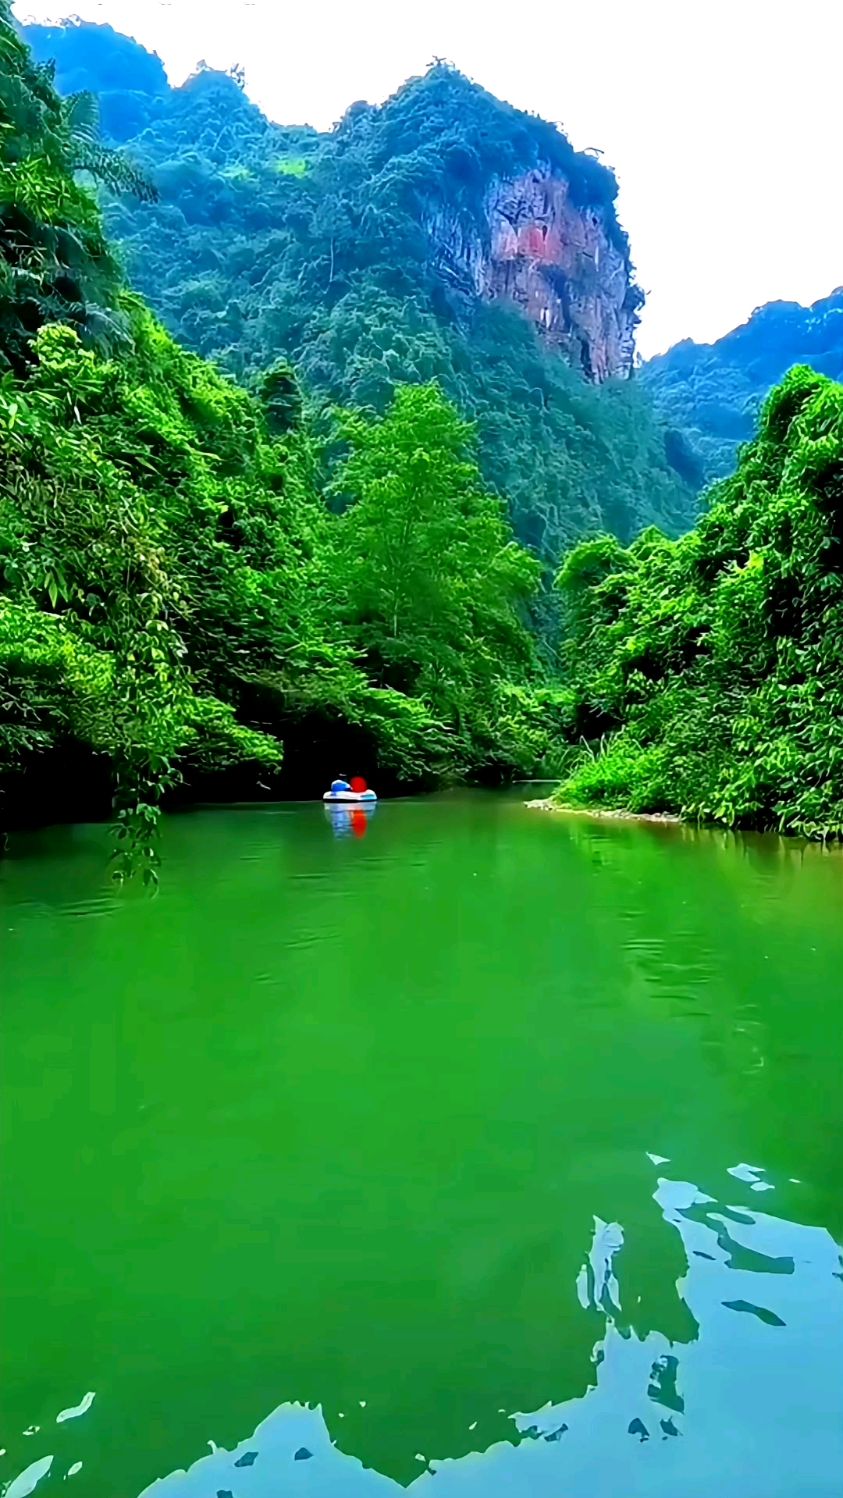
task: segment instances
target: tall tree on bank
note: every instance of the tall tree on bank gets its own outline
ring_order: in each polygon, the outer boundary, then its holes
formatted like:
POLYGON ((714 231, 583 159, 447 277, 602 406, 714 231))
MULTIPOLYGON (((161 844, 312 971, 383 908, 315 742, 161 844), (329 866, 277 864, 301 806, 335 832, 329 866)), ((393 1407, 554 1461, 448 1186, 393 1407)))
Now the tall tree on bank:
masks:
POLYGON ((338 605, 374 679, 400 690, 419 691, 441 707, 470 683, 524 673, 532 661, 532 645, 519 610, 538 585, 540 566, 515 542, 500 501, 485 490, 474 453, 474 433, 434 385, 398 388, 384 418, 373 420, 347 412, 341 425, 351 450, 336 479, 336 492, 351 501, 335 530, 338 605))
POLYGON ((89 343, 108 349, 126 337, 127 323, 119 304, 121 281, 118 265, 104 237, 98 207, 83 183, 85 178, 153 202, 157 196, 155 189, 120 151, 104 147, 98 139, 98 105, 93 95, 81 93, 62 101, 53 89, 51 65, 36 66, 13 26, 8 0, 0 0, 0 367, 23 368, 31 357, 30 341, 44 323, 63 320, 89 343))

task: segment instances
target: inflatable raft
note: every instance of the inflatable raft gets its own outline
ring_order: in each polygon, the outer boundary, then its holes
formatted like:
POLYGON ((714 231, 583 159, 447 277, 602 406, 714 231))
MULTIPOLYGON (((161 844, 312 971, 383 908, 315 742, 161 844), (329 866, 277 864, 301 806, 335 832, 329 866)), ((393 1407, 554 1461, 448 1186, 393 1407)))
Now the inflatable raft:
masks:
POLYGON ((327 803, 342 804, 349 804, 372 803, 377 801, 377 795, 372 789, 364 792, 343 791, 337 792, 327 791, 323 796, 323 801, 327 803))

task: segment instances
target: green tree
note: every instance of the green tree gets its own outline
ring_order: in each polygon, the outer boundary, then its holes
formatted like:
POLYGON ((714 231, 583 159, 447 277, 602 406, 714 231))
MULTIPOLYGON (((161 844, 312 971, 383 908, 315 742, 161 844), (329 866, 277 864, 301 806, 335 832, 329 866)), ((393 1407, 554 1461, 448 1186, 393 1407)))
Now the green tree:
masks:
POLYGON ((538 585, 540 566, 516 543, 500 502, 485 490, 474 454, 474 433, 434 385, 400 387, 380 420, 346 412, 341 427, 351 450, 336 479, 336 492, 351 502, 334 529, 332 563, 335 606, 374 681, 402 691, 416 693, 468 733, 480 699, 502 680, 524 680, 534 668, 533 646, 524 622, 524 606, 538 585))

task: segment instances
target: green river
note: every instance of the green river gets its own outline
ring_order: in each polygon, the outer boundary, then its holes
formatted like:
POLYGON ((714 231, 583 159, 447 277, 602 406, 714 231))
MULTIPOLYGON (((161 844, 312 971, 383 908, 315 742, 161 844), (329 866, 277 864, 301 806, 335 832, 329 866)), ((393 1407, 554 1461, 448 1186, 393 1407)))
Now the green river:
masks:
POLYGON ((17 835, 0 870, 3 1011, 0 1492, 90 1498, 388 1498, 410 1487, 416 1498, 690 1498, 838 1498, 843 1488, 843 1023, 843 853, 779 840, 535 813, 516 796, 475 792, 382 803, 374 816, 333 819, 320 804, 200 811, 166 819, 159 895, 109 885, 107 829, 85 826, 17 835))

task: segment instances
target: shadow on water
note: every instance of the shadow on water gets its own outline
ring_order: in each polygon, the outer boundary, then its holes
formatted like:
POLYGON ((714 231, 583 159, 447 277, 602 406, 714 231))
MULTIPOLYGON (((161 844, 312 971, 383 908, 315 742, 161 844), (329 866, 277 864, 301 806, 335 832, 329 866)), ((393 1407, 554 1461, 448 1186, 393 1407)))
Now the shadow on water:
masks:
POLYGON ((322 805, 194 814, 167 821, 163 889, 154 901, 114 893, 98 859, 102 829, 60 829, 20 842, 0 874, 4 998, 2 1190, 13 1207, 0 1247, 4 1336, 0 1342, 5 1498, 49 1494, 67 1474, 86 1498, 153 1492, 161 1498, 267 1498, 278 1491, 373 1495, 431 1482, 442 1495, 703 1493, 739 1498, 832 1494, 841 1469, 843 1309, 836 1242, 843 1234, 841 1039, 836 1007, 843 865, 816 849, 653 826, 559 819, 525 811, 515 798, 483 794, 383 803, 361 837, 329 820, 322 805))

